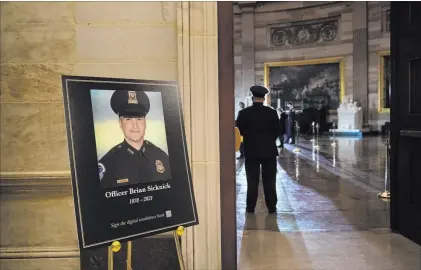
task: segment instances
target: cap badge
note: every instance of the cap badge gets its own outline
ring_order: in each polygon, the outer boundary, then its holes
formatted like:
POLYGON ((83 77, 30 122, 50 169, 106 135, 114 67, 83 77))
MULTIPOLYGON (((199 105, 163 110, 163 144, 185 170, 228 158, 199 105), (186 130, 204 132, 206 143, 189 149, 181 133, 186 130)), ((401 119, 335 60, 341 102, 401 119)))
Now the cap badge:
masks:
POLYGON ((136 92, 134 91, 128 91, 128 104, 138 104, 138 101, 136 96, 136 92))
POLYGON ((156 160, 155 164, 156 166, 157 172, 161 173, 161 174, 165 172, 165 168, 162 162, 163 161, 157 160, 156 160))

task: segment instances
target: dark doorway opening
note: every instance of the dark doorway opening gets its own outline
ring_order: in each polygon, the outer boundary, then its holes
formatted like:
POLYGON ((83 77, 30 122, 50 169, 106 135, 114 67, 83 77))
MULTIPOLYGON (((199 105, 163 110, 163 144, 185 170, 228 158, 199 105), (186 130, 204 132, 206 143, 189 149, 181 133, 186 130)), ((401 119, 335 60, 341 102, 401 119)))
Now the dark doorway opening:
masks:
MULTIPOLYGON (((421 245, 421 116, 421 49, 421 31, 417 30, 421 23, 421 3, 415 2, 391 2, 391 79, 392 89, 397 89, 391 92, 391 229, 421 245)), ((217 2, 218 22, 218 59, 219 77, 220 167, 221 221, 221 260, 222 269, 232 270, 237 269, 236 227, 236 188, 234 136, 234 74, 233 51, 233 2, 217 2)))

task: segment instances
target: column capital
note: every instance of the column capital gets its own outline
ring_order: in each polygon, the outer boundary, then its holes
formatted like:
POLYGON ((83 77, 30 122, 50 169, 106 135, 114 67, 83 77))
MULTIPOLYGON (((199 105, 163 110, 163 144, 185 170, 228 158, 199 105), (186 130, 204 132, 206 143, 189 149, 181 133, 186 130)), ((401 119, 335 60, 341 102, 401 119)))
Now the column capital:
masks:
POLYGON ((254 10, 258 3, 257 1, 244 1, 240 2, 237 2, 238 5, 242 12, 243 13, 255 12, 254 11, 254 10))

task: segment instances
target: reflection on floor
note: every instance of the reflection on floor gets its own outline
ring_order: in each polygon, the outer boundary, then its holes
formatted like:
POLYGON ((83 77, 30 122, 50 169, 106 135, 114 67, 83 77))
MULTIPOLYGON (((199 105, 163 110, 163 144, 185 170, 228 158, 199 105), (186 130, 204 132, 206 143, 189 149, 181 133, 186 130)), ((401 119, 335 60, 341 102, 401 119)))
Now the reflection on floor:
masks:
POLYGON ((385 147, 380 137, 368 137, 363 139, 338 138, 336 150, 331 147, 329 139, 319 140, 320 150, 313 154, 311 141, 300 142, 303 151, 298 154, 293 153, 294 146, 287 145, 285 150, 281 151, 278 164, 277 189, 278 194, 277 215, 269 215, 265 206, 263 191, 261 185, 255 214, 245 214, 245 203, 247 187, 246 178, 242 161, 237 162, 237 235, 238 269, 300 269, 304 270, 317 269, 350 269, 361 270, 370 269, 417 270, 421 269, 420 256, 421 250, 419 246, 401 236, 389 232, 389 204, 377 198, 376 194, 384 189, 385 147))

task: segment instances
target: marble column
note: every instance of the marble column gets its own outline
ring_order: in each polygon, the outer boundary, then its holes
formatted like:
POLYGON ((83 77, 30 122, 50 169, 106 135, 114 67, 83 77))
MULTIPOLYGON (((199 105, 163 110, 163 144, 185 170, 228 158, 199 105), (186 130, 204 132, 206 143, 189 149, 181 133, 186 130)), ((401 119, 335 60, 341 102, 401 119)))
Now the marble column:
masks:
POLYGON ((363 110, 363 125, 368 124, 368 79, 368 29, 367 2, 354 2, 353 5, 353 97, 355 101, 357 101, 363 110))
POLYGON ((254 14, 255 2, 240 2, 239 5, 241 9, 242 13, 242 17, 241 21, 242 27, 242 81, 244 99, 246 97, 251 86, 255 84, 255 34, 254 27, 255 21, 254 14))

